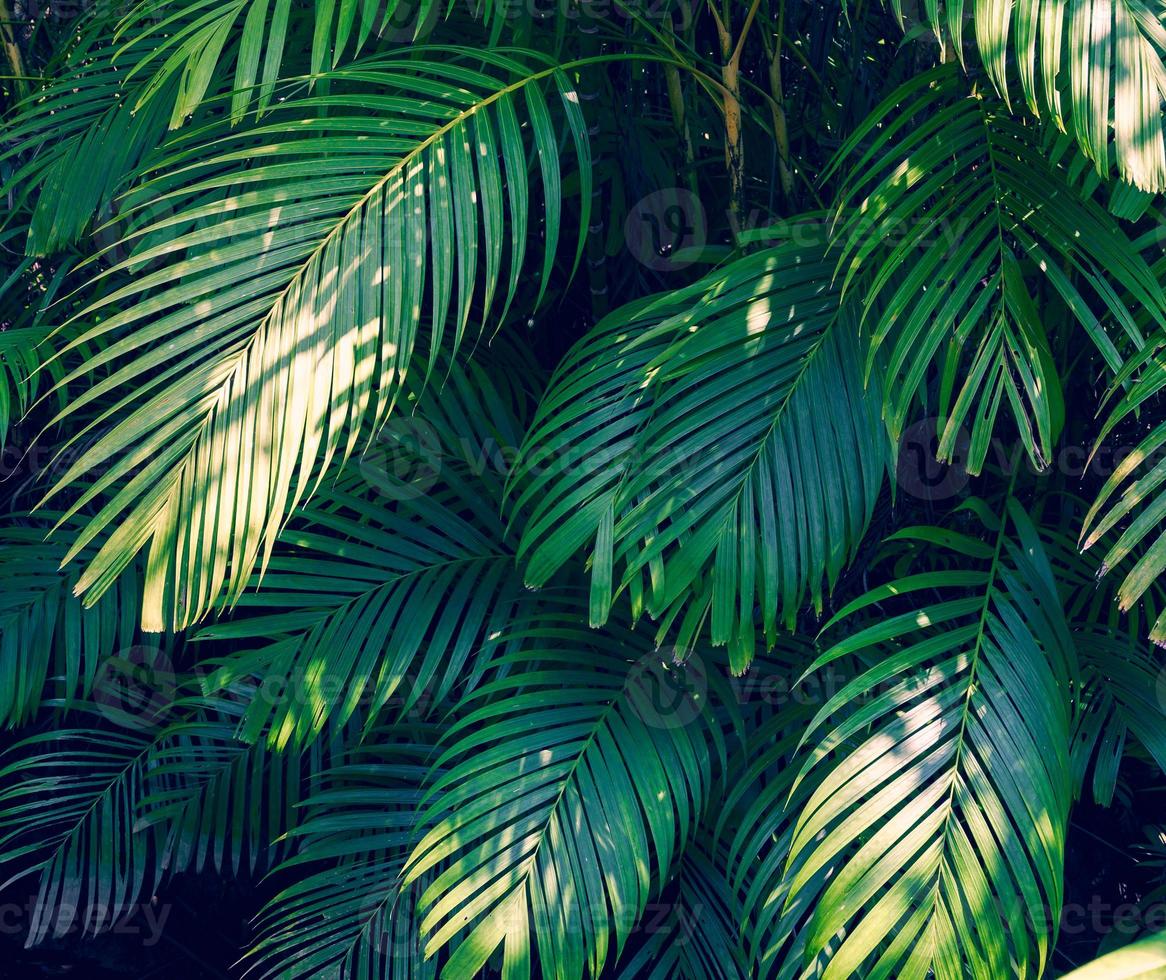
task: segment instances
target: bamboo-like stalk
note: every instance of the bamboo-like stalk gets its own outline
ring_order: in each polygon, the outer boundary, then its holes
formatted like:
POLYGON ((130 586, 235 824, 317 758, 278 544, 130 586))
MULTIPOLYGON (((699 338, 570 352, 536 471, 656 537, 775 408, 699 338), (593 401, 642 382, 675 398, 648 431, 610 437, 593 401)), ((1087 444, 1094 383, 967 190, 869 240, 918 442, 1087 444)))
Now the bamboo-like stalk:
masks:
POLYGON ((22 97, 28 93, 28 88, 22 54, 14 33, 12 25, 15 23, 8 0, 0 0, 0 41, 3 45, 6 57, 12 68, 12 80, 18 97, 22 97))
POLYGON ((734 227, 740 227, 740 217, 743 209, 744 157, 743 135, 741 128, 740 84, 740 60, 744 45, 761 0, 753 0, 740 33, 735 42, 732 34, 728 6, 723 19, 712 0, 707 0, 716 24, 723 62, 721 73, 724 122, 725 128, 725 161, 729 180, 730 214, 734 227))
POLYGON ((780 1, 776 37, 763 30, 762 37, 768 64, 768 77, 771 99, 769 103, 772 117, 777 158, 777 169, 783 200, 788 204, 792 198, 793 186, 793 174, 790 159, 790 147, 787 122, 784 104, 784 95, 780 61, 784 36, 785 3, 780 1))

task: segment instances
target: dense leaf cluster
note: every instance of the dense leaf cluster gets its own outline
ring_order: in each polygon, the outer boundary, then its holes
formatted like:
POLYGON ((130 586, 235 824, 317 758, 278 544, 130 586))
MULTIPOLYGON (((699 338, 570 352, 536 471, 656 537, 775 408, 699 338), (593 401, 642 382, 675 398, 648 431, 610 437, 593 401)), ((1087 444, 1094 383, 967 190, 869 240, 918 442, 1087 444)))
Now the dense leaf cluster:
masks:
POLYGON ((26 943, 107 932, 185 871, 265 882, 239 973, 272 978, 1043 978, 1108 952, 1074 977, 1159 976, 1166 945, 1130 932, 1082 948, 1061 936, 1062 911, 1081 896, 1069 848, 1075 807, 1107 806, 1147 838, 1122 895, 1148 908, 1162 896, 1166 827, 1143 803, 1166 784, 1166 415, 1166 265, 1161 221, 1166 192, 1166 7, 1150 0, 925 0, 920 5, 767 0, 441 4, 424 0, 142 0, 46 8, 0 4, 5 56, 0 297, 0 718, 12 737, 0 764, 0 873, 6 893, 33 890, 26 943))

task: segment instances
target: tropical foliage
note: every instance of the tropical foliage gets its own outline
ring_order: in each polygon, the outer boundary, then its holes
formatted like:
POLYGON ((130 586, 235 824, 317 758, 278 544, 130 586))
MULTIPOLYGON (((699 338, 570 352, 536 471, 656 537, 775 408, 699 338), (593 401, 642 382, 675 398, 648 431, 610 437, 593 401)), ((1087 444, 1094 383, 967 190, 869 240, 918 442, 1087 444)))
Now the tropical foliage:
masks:
POLYGON ((0 721, 0 892, 19 900, 26 946, 84 945, 202 876, 249 885, 251 921, 234 972, 269 978, 999 978, 1159 976, 1166 958, 1150 914, 1166 894, 1166 660, 1166 261, 1160 224, 1166 199, 1166 6, 1154 0, 900 0, 504 3, 415 0, 97 0, 51 5, 0 3, 4 56, 0 308, 0 721), (1082 936, 1070 917, 1093 894, 1136 911, 1082 936))

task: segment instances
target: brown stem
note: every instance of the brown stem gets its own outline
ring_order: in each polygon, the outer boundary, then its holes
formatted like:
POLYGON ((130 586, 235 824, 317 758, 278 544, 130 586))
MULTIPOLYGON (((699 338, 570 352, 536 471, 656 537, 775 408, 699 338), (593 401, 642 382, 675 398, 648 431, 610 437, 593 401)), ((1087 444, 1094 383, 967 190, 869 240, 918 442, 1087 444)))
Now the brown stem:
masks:
POLYGON ((725 124, 725 158, 730 187, 730 218, 734 228, 740 227, 740 218, 743 206, 744 172, 744 152, 741 125, 740 86, 740 59, 746 38, 758 8, 760 0, 753 0, 740 33, 735 43, 728 24, 721 17, 712 0, 708 0, 708 5, 716 24, 722 56, 723 109, 725 124))
POLYGON ((12 68, 14 83, 18 97, 22 97, 27 94, 28 90, 21 51, 12 28, 14 21, 8 0, 0 0, 0 41, 3 45, 6 56, 12 68))

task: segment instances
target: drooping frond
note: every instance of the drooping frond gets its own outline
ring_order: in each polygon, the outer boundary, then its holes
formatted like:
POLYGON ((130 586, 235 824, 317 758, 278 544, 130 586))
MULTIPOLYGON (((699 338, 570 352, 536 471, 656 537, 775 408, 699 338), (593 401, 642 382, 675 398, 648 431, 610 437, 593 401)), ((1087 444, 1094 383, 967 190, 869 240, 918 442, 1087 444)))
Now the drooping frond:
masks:
MULTIPOLYGON (((1147 430, 1108 475, 1087 514, 1081 531, 1081 547, 1087 550, 1105 541, 1100 570, 1102 576, 1113 572, 1123 575, 1116 594, 1121 611, 1129 611, 1166 573, 1166 528, 1162 525, 1166 512, 1166 494, 1161 489, 1166 477, 1166 423, 1158 421, 1154 409, 1166 384, 1166 362, 1163 358, 1163 337, 1157 336, 1153 343, 1129 358, 1118 375, 1112 391, 1118 395, 1097 439, 1097 447, 1123 433, 1135 432, 1140 420, 1147 430)), ((1166 609, 1161 609, 1150 629, 1149 638, 1160 646, 1166 646, 1166 609)))
POLYGON ((460 697, 483 670, 479 658, 489 639, 504 630, 524 591, 507 531, 500 517, 503 475, 492 470, 491 445, 514 445, 520 428, 516 406, 473 364, 458 363, 442 391, 428 390, 412 403, 413 415, 399 417, 385 429, 359 466, 345 467, 283 530, 261 583, 243 595, 232 619, 200 630, 200 640, 228 640, 246 649, 230 655, 203 684, 208 692, 258 672, 259 695, 247 708, 241 735, 249 741, 265 733, 272 746, 302 746, 330 724, 344 724, 360 706, 370 726, 392 700, 395 715, 444 706, 451 694, 460 697))
MULTIPOLYGON (((735 780, 730 784, 717 819, 717 838, 726 840, 725 873, 738 915, 745 956, 754 977, 787 980, 800 975, 805 952, 806 923, 815 898, 815 890, 807 886, 797 902, 787 905, 791 876, 785 872, 797 817, 813 782, 805 780, 795 795, 791 795, 799 769, 796 759, 798 745, 812 716, 809 703, 786 703, 749 732, 735 780)), ((835 868, 831 862, 819 870, 815 884, 818 889, 835 868)))
POLYGON ((839 306, 831 281, 833 266, 818 245, 785 244, 732 263, 688 288, 639 302, 613 313, 573 350, 558 369, 536 414, 515 471, 516 509, 531 509, 519 550, 528 584, 541 587, 579 548, 591 548, 591 623, 606 622, 614 595, 629 591, 634 609, 662 619, 661 636, 679 619, 678 644, 689 649, 708 620, 714 645, 729 645, 734 671, 745 669, 756 649, 754 608, 771 645, 780 619, 790 623, 809 596, 817 605, 852 555, 870 519, 890 452, 878 414, 878 388, 863 389, 856 324, 839 306))
POLYGON ((275 877, 290 882, 270 900, 257 919, 257 936, 247 954, 245 976, 294 980, 336 976, 352 980, 430 980, 437 975, 437 959, 423 957, 415 912, 417 889, 401 889, 401 872, 412 843, 431 751, 438 733, 429 727, 412 725, 387 731, 349 760, 321 773, 310 796, 304 801, 302 819, 290 834, 296 853, 275 870, 275 877))
MULTIPOLYGON (((8 147, 0 158, 19 162, 7 188, 32 204, 32 217, 25 248, 31 257, 50 254, 79 241, 85 229, 107 226, 109 206, 151 152, 162 144, 167 129, 180 127, 220 85, 223 67, 234 61, 230 119, 237 124, 247 110, 268 108, 282 74, 300 75, 309 70, 309 62, 281 74, 289 29, 303 27, 290 0, 198 0, 185 4, 146 0, 131 6, 119 20, 100 8, 79 24, 79 37, 43 89, 28 96, 7 132, 8 147)), ((355 47, 363 46, 376 22, 376 9, 344 1, 338 14, 334 0, 319 0, 318 31, 313 32, 312 72, 334 67, 353 35, 354 20, 360 21, 355 47), (334 39, 341 44, 333 56, 334 39)))
POLYGON ((1123 351, 1143 344, 1138 318, 1166 324, 1166 297, 1151 270, 1116 223, 1098 204, 1071 190, 1062 163, 1051 163, 1034 128, 1015 121, 990 96, 965 95, 951 65, 914 78, 891 94, 845 144, 835 162, 848 168, 839 206, 840 269, 849 295, 859 295, 872 340, 867 373, 881 353, 887 417, 897 439, 933 364, 939 369, 939 458, 949 460, 967 432, 967 470, 980 473, 1002 408, 1011 413, 1030 458, 1042 469, 1049 462, 1064 416, 1060 377, 1052 359, 1047 322, 1033 296, 1038 288, 1060 297, 1073 319, 1088 333, 1112 370, 1121 366, 1123 351))
POLYGON ((8 195, 31 210, 23 249, 29 257, 52 255, 78 242, 85 231, 109 224, 111 202, 125 189, 129 178, 164 138, 168 110, 162 97, 141 108, 134 106, 134 96, 142 87, 125 82, 135 65, 127 56, 118 66, 112 62, 116 48, 106 25, 100 22, 89 24, 45 88, 28 96, 6 130, 6 146, 0 154, 0 162, 14 165, 4 187, 8 195))
MULTIPOLYGON (((46 310, 56 299, 62 284, 72 265, 72 260, 64 260, 51 268, 29 257, 16 262, 0 285, 0 363, 0 453, 6 448, 11 428, 20 422, 45 387, 62 376, 61 365, 54 363, 44 364, 49 360, 47 340, 51 330, 46 310)), ((0 231, 0 248, 19 247, 18 239, 23 233, 23 227, 11 227, 0 231)))
POLYGON ((667 664, 634 634, 611 628, 598 633, 579 628, 577 616, 542 607, 526 622, 513 626, 522 648, 496 657, 497 674, 468 698, 446 736, 451 745, 435 765, 444 772, 430 784, 424 823, 431 828, 409 857, 403 882, 408 886, 432 870, 436 876, 420 895, 421 932, 428 955, 454 940, 454 947, 442 972, 443 980, 471 980, 498 946, 502 948, 503 973, 514 980, 531 977, 535 962, 541 975, 568 978, 595 977, 619 952, 675 858, 684 849, 705 806, 718 757, 724 749, 701 692, 666 697, 675 691, 668 675, 684 668, 667 664))
POLYGON ((156 885, 169 872, 210 867, 237 874, 280 856, 276 840, 295 824, 302 779, 328 762, 326 745, 303 755, 270 755, 263 744, 248 746, 234 739, 239 706, 229 699, 167 705, 160 724, 51 731, 30 738, 10 749, 0 773, 0 836, 9 882, 36 874, 39 892, 27 934, 27 946, 76 930, 93 935, 114 925, 138 900, 144 888, 156 885))
MULTIPOLYGON (((1077 653, 1070 756, 1076 797, 1081 796, 1088 781, 1094 801, 1107 806, 1112 803, 1122 763, 1128 755, 1150 760, 1166 774, 1166 707, 1157 693, 1160 657, 1145 637, 1144 609, 1151 623, 1166 603, 1166 583, 1154 582, 1139 607, 1122 614, 1114 594, 1122 576, 1135 563, 1127 558, 1113 577, 1098 580, 1090 558, 1077 549, 1074 535, 1053 526, 1046 515, 1040 533, 1061 594, 1077 653)), ((1087 509, 1083 501, 1071 497, 1073 506, 1064 509, 1061 524, 1075 528, 1080 526, 1079 514, 1087 509)), ((1101 547, 1111 548, 1117 535, 1110 531, 1101 547)))
POLYGON ((618 980, 746 980, 753 976, 740 949, 737 920, 721 867, 696 843, 692 843, 680 858, 673 879, 658 900, 650 903, 613 975, 618 980), (642 943, 632 949, 637 939, 642 943))
POLYGON ((76 570, 61 570, 60 565, 65 549, 62 542, 44 540, 52 524, 43 516, 9 515, 0 527, 0 616, 0 725, 10 728, 31 722, 45 697, 51 696, 65 700, 89 695, 96 677, 110 658, 133 647, 138 639, 138 608, 141 586, 141 567, 128 568, 98 602, 87 608, 71 592, 77 577, 76 570))
POLYGON ((1040 977, 1048 961, 1062 900, 1062 866, 1071 787, 1067 754, 1069 714, 1067 682, 1074 653, 1053 577, 1034 527, 1014 498, 999 518, 983 505, 974 510, 985 523, 978 536, 936 528, 908 529, 897 534, 933 557, 929 567, 898 578, 853 601, 836 619, 847 619, 860 609, 883 608, 882 616, 835 644, 813 665, 816 670, 848 654, 872 655, 875 665, 824 704, 810 726, 817 742, 801 773, 819 780, 799 814, 791 849, 788 907, 815 883, 815 876, 832 861, 843 861, 817 898, 805 943, 808 958, 834 946, 822 977, 921 977, 925 976, 1040 977), (842 721, 830 721, 837 710, 851 703, 862 691, 866 699, 842 721))
POLYGON ((1134 650, 1103 628, 1082 628, 1075 633, 1081 665, 1083 692, 1075 721, 1072 745, 1073 774, 1076 783, 1081 786, 1087 772, 1092 771, 1091 789, 1094 800, 1104 805, 1111 804, 1122 760, 1132 748, 1131 741, 1142 749, 1162 771, 1166 773, 1166 713, 1157 689, 1163 666, 1147 650, 1134 650))
POLYGON ((1089 963, 1064 975, 1061 980, 1148 980, 1166 971, 1166 937, 1161 933, 1156 933, 1108 953, 1089 963))
MULTIPOLYGON (((938 37, 945 30, 961 60, 966 22, 970 19, 979 56, 998 91, 1007 98, 1013 71, 1020 81, 1025 102, 1033 113, 1047 113, 1060 129, 1069 128, 1101 174, 1107 176, 1114 157, 1122 179, 1151 192, 1166 191, 1166 143, 1163 136, 1162 103, 1166 96, 1166 32, 1161 19, 1161 5, 1153 0, 1029 0, 1001 3, 991 0, 949 0, 943 6, 933 0, 922 5, 930 25, 938 37), (1112 157, 1109 147, 1111 129, 1114 146, 1112 157)), ((903 0, 890 0, 897 18, 903 24, 903 0)))
POLYGON ((94 440, 51 491, 82 490, 72 509, 94 502, 100 508, 70 549, 70 559, 93 540, 101 544, 77 586, 93 602, 140 549, 149 551, 142 620, 145 628, 182 627, 237 599, 256 568, 264 567, 287 516, 312 493, 332 459, 351 456, 365 431, 384 425, 403 373, 418 349, 423 312, 428 313, 428 365, 443 348, 455 348, 491 306, 500 283, 512 298, 524 269, 530 211, 525 134, 530 132, 543 180, 545 247, 541 283, 545 287, 554 260, 560 224, 560 154, 544 86, 556 87, 578 156, 583 201, 589 201, 586 135, 576 98, 563 71, 552 65, 527 66, 500 54, 480 53, 487 74, 457 61, 381 58, 330 73, 331 92, 288 99, 252 127, 231 129, 224 123, 174 140, 160 169, 131 193, 133 202, 169 203, 175 213, 136 230, 129 257, 114 268, 136 275, 81 314, 98 322, 73 343, 104 337, 110 341, 87 367, 111 365, 112 373, 69 404, 66 419, 93 403, 111 405, 75 436, 94 440), (504 239, 510 242, 507 276, 502 276, 504 239))
MULTIPOLYGON (((132 67, 128 79, 141 78, 132 108, 136 112, 173 82, 176 96, 163 110, 169 112, 169 128, 176 129, 201 105, 217 75, 233 61, 230 116, 237 124, 249 110, 261 113, 270 106, 279 79, 289 74, 283 64, 290 31, 299 26, 291 0, 197 0, 176 6, 167 0, 145 0, 133 6, 117 25, 115 66, 127 61, 132 67)), ((337 67, 342 59, 356 54, 389 22, 400 0, 388 4, 351 0, 315 0, 311 5, 310 60, 304 67, 314 76, 337 67)))

